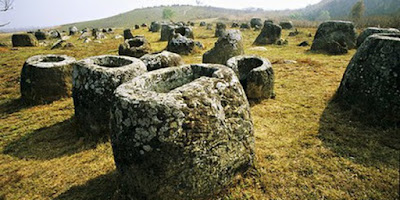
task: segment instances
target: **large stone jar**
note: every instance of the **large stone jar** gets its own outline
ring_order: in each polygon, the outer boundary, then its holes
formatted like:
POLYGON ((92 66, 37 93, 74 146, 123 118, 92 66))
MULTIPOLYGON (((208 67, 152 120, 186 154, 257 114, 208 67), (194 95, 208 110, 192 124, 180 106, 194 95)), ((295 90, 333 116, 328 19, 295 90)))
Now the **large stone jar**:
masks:
POLYGON ((117 169, 121 176, 120 180, 123 193, 141 199, 199 199, 206 198, 219 191, 230 182, 237 173, 242 172, 252 166, 254 157, 254 139, 253 126, 248 102, 238 79, 232 70, 222 65, 195 64, 161 69, 144 74, 117 88, 111 110, 112 116, 111 126, 112 130, 111 140, 117 169))

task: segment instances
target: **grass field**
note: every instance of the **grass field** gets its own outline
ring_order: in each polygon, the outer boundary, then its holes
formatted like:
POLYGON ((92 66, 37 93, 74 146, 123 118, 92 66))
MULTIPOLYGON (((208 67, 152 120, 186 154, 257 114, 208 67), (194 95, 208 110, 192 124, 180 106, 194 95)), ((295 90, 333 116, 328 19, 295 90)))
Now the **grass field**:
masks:
MULTIPOLYGON (((307 47, 296 47, 297 44, 305 40, 311 43, 313 38, 306 37, 306 33, 315 33, 316 29, 298 29, 304 33, 294 37, 288 37, 289 46, 264 46, 268 51, 260 51, 250 46, 259 32, 242 31, 246 54, 255 54, 267 58, 272 62, 276 77, 275 84, 276 99, 252 103, 251 110, 255 126, 256 148, 256 168, 236 180, 230 187, 218 194, 212 199, 399 199, 400 130, 395 128, 381 128, 362 123, 360 119, 351 115, 350 111, 342 110, 330 100, 338 87, 344 71, 355 50, 346 55, 338 56, 310 53, 307 47), (288 64, 283 60, 295 60, 298 64, 288 64)), ((25 60, 31 56, 39 54, 65 54, 80 59, 95 55, 116 54, 122 39, 114 40, 111 36, 100 43, 84 44, 74 36, 69 40, 77 46, 72 49, 51 50, 47 47, 21 48, 15 50, 0 48, 0 199, 115 199, 114 193, 117 189, 117 177, 109 139, 82 138, 73 121, 74 109, 71 98, 60 100, 48 105, 28 106, 21 103, 19 91, 20 70, 25 60)), ((195 37, 205 45, 206 49, 189 56, 183 56, 186 63, 200 63, 202 54, 214 45, 213 32, 200 27, 195 27, 195 37)), ((166 42, 158 42, 159 33, 151 33, 142 29, 132 31, 137 35, 145 35, 152 45, 154 51, 162 50, 166 46, 166 42)), ((9 35, 0 35, 0 42, 9 39, 9 35)), ((288 35, 288 31, 283 31, 284 38, 288 35)))

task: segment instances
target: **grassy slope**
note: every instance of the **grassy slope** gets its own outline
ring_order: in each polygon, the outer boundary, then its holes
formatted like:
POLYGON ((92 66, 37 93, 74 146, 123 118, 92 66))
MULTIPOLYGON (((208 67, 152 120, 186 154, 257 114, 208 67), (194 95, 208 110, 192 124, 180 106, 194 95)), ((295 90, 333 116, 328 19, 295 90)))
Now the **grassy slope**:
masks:
MULTIPOLYGON (((304 34, 289 38, 290 46, 266 46, 267 51, 258 51, 249 49, 258 32, 243 31, 246 53, 259 55, 272 60, 276 76, 275 88, 277 96, 276 100, 266 100, 252 105, 251 109, 255 127, 256 144, 257 170, 250 171, 244 178, 240 178, 228 189, 218 195, 223 199, 399 199, 399 129, 390 129, 374 128, 350 118, 348 112, 339 109, 336 105, 329 102, 339 84, 346 66, 355 51, 343 56, 331 56, 309 53, 306 48, 295 45, 304 40, 312 41, 304 34), (298 64, 283 64, 282 59, 297 60, 298 64)), ((30 56, 49 53, 66 54, 80 59, 90 56, 106 54, 116 54, 118 45, 123 40, 105 39, 102 44, 84 44, 73 37, 71 41, 77 45, 76 49, 51 51, 48 47, 24 48, 15 51, 5 48, 0 49, 0 186, 0 198, 13 199, 105 199, 113 197, 117 181, 110 142, 80 137, 72 119, 73 115, 73 104, 70 98, 58 101, 49 105, 25 106, 19 102, 19 74, 24 61, 30 56)), ((195 35, 209 50, 217 38, 212 38, 213 32, 196 27, 195 35)), ((134 34, 144 34, 152 44, 153 50, 158 51, 166 46, 166 42, 158 42, 159 34, 142 30, 133 30, 134 34)), ((184 56, 185 63, 199 63, 205 50, 189 56, 184 56)), ((316 29, 299 29, 305 32, 314 32, 316 29)), ((0 36, 0 41, 9 37, 0 36)))
MULTIPOLYGON (((244 19, 248 19, 254 16, 265 17, 277 16, 281 12, 248 12, 241 10, 228 9, 211 7, 187 6, 171 6, 167 8, 169 8, 175 12, 173 19, 175 21, 183 21, 204 19, 217 18, 228 18, 238 20, 244 19)), ((76 26, 80 29, 87 27, 101 28, 108 27, 133 27, 135 24, 150 23, 153 21, 162 21, 162 12, 165 7, 155 7, 151 8, 136 9, 131 11, 107 18, 91 21, 77 23, 64 25, 63 28, 64 30, 70 26, 76 26)))

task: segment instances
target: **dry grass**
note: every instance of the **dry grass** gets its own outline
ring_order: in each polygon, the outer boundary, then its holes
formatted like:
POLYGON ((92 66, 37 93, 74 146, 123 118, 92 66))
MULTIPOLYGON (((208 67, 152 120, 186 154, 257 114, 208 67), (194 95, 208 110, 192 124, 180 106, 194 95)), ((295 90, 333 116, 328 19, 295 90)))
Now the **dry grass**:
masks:
MULTIPOLYGON (((260 55, 275 63, 274 67, 276 78, 275 87, 277 96, 275 100, 267 100, 252 104, 251 110, 255 126, 257 162, 257 167, 238 180, 215 198, 224 199, 399 199, 399 130, 394 128, 385 129, 364 124, 352 116, 349 111, 343 111, 330 101, 338 86, 346 66, 355 50, 344 56, 330 56, 307 52, 308 48, 295 46, 302 41, 313 41, 304 34, 294 37, 289 37, 289 46, 266 46, 267 51, 251 50, 251 44, 259 32, 242 31, 245 41, 246 53, 260 55), (296 60, 298 64, 284 64, 284 59, 296 60)), ((73 104, 71 99, 64 99, 48 105, 31 106, 23 105, 19 100, 19 74, 24 61, 31 56, 38 54, 66 54, 80 59, 91 56, 106 54, 116 54, 118 45, 123 40, 107 39, 101 44, 94 43, 84 44, 75 38, 70 39, 77 47, 70 50, 60 50, 50 51, 49 47, 21 48, 14 50, 2 48, 0 53, 0 199, 108 199, 113 197, 117 181, 110 142, 82 137, 75 127, 73 119, 73 104)), ((166 46, 166 42, 158 42, 159 34, 151 33, 144 30, 134 30, 133 34, 144 34, 150 41, 155 52, 161 50, 166 46)), ((213 32, 197 27, 194 33, 209 50, 217 38, 212 38, 213 32)), ((183 58, 186 63, 199 63, 204 50, 183 58)), ((316 29, 299 29, 305 33, 314 33, 316 29)), ((0 42, 10 37, 0 35, 0 42)), ((284 31, 285 37, 289 31, 284 31)))

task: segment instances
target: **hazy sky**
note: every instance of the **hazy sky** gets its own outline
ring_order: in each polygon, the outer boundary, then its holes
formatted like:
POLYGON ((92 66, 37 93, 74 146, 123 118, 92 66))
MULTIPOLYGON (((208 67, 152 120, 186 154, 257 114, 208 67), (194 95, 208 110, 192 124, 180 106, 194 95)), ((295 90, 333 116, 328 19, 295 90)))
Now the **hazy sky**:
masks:
MULTIPOLYGON (((84 21, 108 17, 137 8, 160 5, 183 4, 189 4, 196 5, 196 0, 14 0, 13 9, 4 13, 0 11, 0 24, 10 22, 12 23, 2 29, 48 26, 58 25, 75 22, 84 21)), ((269 10, 292 9, 301 8, 318 2, 321 0, 228 0, 197 0, 204 5, 238 9, 252 7, 258 7, 269 10)))

